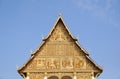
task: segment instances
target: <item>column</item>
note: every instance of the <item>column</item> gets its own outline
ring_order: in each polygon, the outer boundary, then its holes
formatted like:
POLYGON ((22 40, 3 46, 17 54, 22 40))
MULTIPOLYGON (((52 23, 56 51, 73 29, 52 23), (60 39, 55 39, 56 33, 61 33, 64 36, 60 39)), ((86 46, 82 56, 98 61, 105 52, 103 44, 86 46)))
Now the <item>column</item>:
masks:
POLYGON ((92 75, 91 79, 95 79, 94 75, 93 77, 92 75))
POLYGON ((43 79, 47 79, 47 74, 46 71, 43 79))
POLYGON ((29 74, 29 72, 28 72, 25 78, 26 79, 30 79, 29 74))
POLYGON ((73 79, 77 79, 76 72, 74 72, 74 74, 73 79))
POLYGON ((30 79, 28 75, 25 79, 30 79))
POLYGON ((91 79, 95 79, 94 74, 94 72, 92 72, 91 79))

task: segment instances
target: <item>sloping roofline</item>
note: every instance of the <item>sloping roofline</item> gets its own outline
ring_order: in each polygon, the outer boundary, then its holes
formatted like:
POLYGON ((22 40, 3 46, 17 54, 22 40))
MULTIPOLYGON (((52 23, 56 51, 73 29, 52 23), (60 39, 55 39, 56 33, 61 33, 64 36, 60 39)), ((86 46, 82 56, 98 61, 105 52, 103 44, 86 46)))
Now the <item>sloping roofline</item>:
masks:
POLYGON ((63 23, 68 32, 72 38, 76 41, 77 41, 77 38, 73 37, 71 31, 70 33, 69 29, 65 23, 61 15, 59 15, 58 18, 53 26, 51 30, 47 36, 47 37, 42 40, 46 40, 46 39, 50 37, 48 36, 50 36, 52 32, 55 28, 59 20, 61 20, 63 23))
POLYGON ((103 68, 102 70, 102 67, 98 66, 89 56, 89 53, 85 50, 84 50, 80 44, 78 42, 76 38, 72 36, 72 34, 69 30, 63 19, 61 15, 59 15, 58 18, 55 23, 53 27, 49 33, 46 38, 44 38, 42 43, 31 55, 31 56, 28 61, 24 64, 23 63, 23 67, 22 65, 19 69, 18 67, 18 71, 22 76, 22 74, 21 70, 25 68, 30 61, 35 57, 35 55, 39 50, 45 43, 46 40, 48 39, 52 32, 55 28, 57 24, 59 21, 60 19, 62 21, 65 27, 69 33, 69 34, 73 39, 79 48, 84 52, 86 56, 98 69, 102 72, 103 68))

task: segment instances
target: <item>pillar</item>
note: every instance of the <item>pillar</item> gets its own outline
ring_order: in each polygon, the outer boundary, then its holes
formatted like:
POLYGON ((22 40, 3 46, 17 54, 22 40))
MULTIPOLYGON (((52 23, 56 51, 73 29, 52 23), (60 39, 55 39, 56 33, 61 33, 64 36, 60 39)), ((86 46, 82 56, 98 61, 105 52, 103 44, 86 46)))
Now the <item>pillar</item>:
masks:
POLYGON ((93 75, 91 79, 95 79, 95 77, 93 75))
POLYGON ((94 72, 92 72, 91 79, 95 79, 94 74, 94 72))
POLYGON ((76 72, 74 72, 74 74, 73 79, 77 79, 76 72))
POLYGON ((43 79, 47 79, 47 74, 46 71, 43 79))
POLYGON ((29 74, 28 72, 27 75, 26 74, 25 79, 30 79, 29 74))
POLYGON ((28 75, 25 79, 30 79, 28 75))

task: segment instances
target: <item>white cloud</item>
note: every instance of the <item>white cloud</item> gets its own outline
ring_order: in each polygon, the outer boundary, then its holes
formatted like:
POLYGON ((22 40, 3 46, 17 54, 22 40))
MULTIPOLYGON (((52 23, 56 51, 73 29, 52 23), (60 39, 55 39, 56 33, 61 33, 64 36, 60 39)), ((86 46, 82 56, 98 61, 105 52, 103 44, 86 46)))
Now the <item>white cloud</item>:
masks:
POLYGON ((76 2, 77 4, 80 9, 90 11, 103 13, 104 12, 109 11, 109 10, 111 7, 111 0, 77 0, 76 2))
POLYGON ((117 20, 112 17, 116 17, 116 10, 115 12, 116 8, 114 7, 115 5, 118 1, 119 0, 76 0, 76 3, 79 9, 81 9, 83 11, 87 11, 91 13, 91 14, 95 14, 94 15, 99 17, 103 19, 106 19, 107 21, 115 26, 119 26, 120 24, 120 23, 116 21, 117 20))

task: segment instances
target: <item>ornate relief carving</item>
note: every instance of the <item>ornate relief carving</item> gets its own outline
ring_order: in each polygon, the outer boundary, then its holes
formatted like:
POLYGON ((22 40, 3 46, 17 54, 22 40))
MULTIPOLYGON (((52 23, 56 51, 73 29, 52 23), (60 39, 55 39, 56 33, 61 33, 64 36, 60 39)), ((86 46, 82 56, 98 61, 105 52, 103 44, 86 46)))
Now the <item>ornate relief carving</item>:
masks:
POLYGON ((46 69, 46 62, 45 58, 38 58, 37 61, 37 69, 46 69))
POLYGON ((46 56, 55 56, 55 55, 56 51, 55 53, 56 49, 56 45, 54 44, 47 44, 46 47, 47 52, 46 56))
MULTIPOLYGON (((50 72, 52 73, 47 73, 47 78, 50 78, 51 76, 55 76, 59 78, 60 79, 64 77, 64 76, 68 76, 72 78, 73 78, 73 73, 69 73, 71 72, 67 73, 63 72, 65 73, 54 73, 50 72)), ((29 74, 30 78, 31 79, 43 79, 44 77, 44 73, 45 72, 41 73, 37 72, 39 73, 31 73, 29 74)), ((76 74, 77 78, 78 79, 91 79, 91 73, 78 73, 76 74)))
POLYGON ((28 71, 29 70, 34 69, 36 69, 37 60, 33 59, 32 62, 30 62, 27 66, 28 71))
POLYGON ((69 41, 71 39, 66 29, 63 25, 64 24, 58 23, 56 27, 51 36, 50 41, 69 41))
POLYGON ((60 67, 60 62, 58 58, 48 58, 46 62, 46 66, 48 67, 45 68, 50 69, 59 69, 60 67))
POLYGON ((76 57, 74 61, 74 68, 77 69, 85 69, 86 67, 86 63, 84 59, 79 57, 76 57))
POLYGON ((40 50, 38 52, 37 57, 44 56, 46 56, 46 52, 47 48, 46 49, 46 44, 43 45, 45 46, 42 46, 40 50))
POLYGON ((78 79, 91 79, 91 73, 78 73, 77 76, 78 79))
POLYGON ((73 59, 71 58, 62 58, 62 69, 73 69, 73 59))
MULTIPOLYGON (((64 76, 68 76, 72 77, 68 79, 71 79, 73 78, 76 79, 77 76, 77 79, 91 79, 91 73, 92 71, 93 73, 96 68, 95 64, 94 66, 94 61, 92 64, 89 59, 86 58, 86 54, 85 56, 83 49, 82 51, 81 49, 71 37, 69 33, 66 28, 61 21, 57 21, 59 22, 57 24, 48 38, 43 41, 45 41, 44 43, 34 55, 32 55, 32 58, 19 70, 20 72, 20 74, 24 74, 30 77, 30 79, 45 79, 50 77, 50 76, 56 76, 60 79, 64 76)), ((67 78, 69 77, 65 77, 63 79, 67 78)), ((95 70, 96 73, 100 73, 98 72, 96 72, 95 70)), ((97 69, 99 69, 98 67, 97 69)), ((55 77, 52 77, 53 78, 55 77)))
MULTIPOLYGON (((40 69, 38 70, 43 70, 48 69, 48 71, 51 70, 59 70, 57 69, 61 70, 62 68, 62 70, 77 69, 75 70, 82 69, 86 69, 86 63, 85 59, 82 57, 70 57, 72 56, 68 57, 61 57, 63 56, 56 58, 52 57, 48 58, 44 57, 45 58, 35 58, 29 65, 28 63, 27 69, 31 70, 40 69)), ((90 64, 87 64, 88 69, 87 67, 88 70, 89 68, 90 70, 91 66, 90 64)))
POLYGON ((44 75, 43 73, 31 73, 29 74, 30 78, 31 79, 43 79, 44 75))
POLYGON ((72 45, 73 44, 68 44, 67 42, 67 44, 63 42, 64 43, 60 42, 56 43, 52 42, 50 43, 48 43, 46 47, 47 52, 46 56, 67 56, 65 55, 70 56, 74 56, 74 49, 72 45), (61 43, 63 44, 60 44, 61 43))

